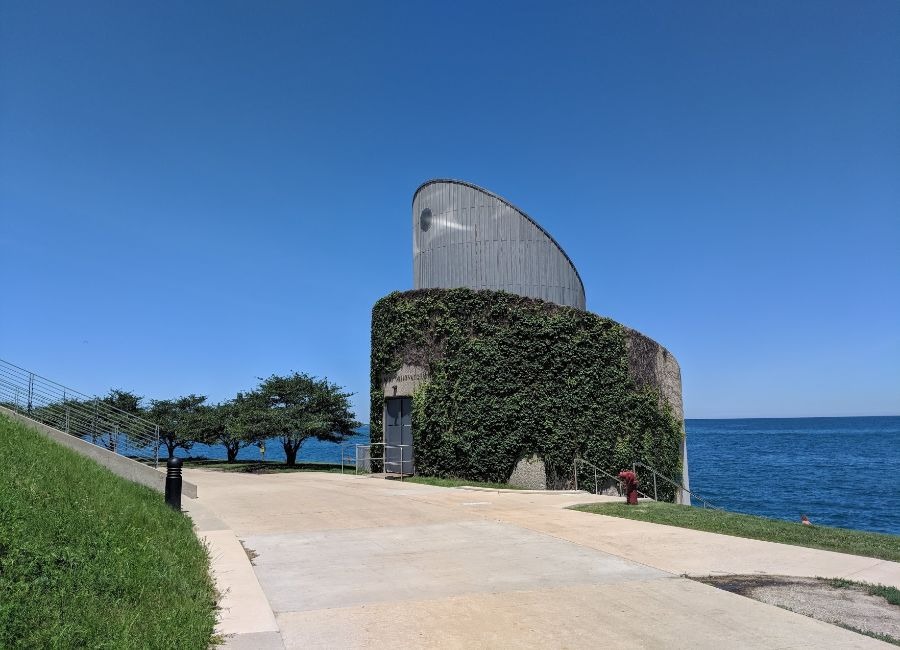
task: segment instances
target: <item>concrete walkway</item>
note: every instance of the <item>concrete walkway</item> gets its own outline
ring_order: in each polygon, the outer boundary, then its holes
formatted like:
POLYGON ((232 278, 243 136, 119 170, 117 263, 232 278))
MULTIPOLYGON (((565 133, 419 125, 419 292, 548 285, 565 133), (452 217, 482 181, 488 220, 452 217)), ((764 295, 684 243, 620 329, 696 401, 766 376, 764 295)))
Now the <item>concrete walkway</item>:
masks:
POLYGON ((219 622, 215 631, 228 639, 226 646, 234 650, 280 650, 284 647, 275 617, 268 600, 260 585, 249 559, 240 541, 229 527, 198 500, 188 499, 182 501, 182 508, 192 518, 197 535, 207 547, 210 556, 213 576, 219 595, 219 622))
POLYGON ((564 510, 569 505, 604 499, 584 494, 526 494, 456 490, 339 474, 307 473, 252 475, 187 469, 186 477, 200 487, 195 516, 217 530, 210 543, 234 547, 238 538, 257 555, 251 572, 246 557, 223 551, 216 579, 233 596, 219 626, 233 648, 418 647, 487 648, 523 646, 579 647, 621 643, 639 647, 870 648, 891 646, 843 629, 679 577, 683 574, 752 573, 845 577, 900 586, 900 564, 564 510))

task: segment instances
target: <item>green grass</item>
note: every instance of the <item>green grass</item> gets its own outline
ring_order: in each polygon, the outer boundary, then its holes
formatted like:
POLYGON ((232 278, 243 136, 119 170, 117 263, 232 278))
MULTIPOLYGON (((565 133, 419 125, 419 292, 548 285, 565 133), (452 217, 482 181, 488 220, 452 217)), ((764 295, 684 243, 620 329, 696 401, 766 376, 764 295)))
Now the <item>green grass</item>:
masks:
MULTIPOLYGON (((282 462, 270 461, 240 461, 233 463, 229 463, 225 460, 211 459, 184 459, 184 468, 198 468, 229 472, 254 473, 299 472, 315 471, 320 472, 341 473, 341 464, 319 463, 298 463, 293 466, 289 466, 282 462)), ((355 473, 352 465, 344 466, 344 472, 350 474, 355 473)))
POLYGON ((630 506, 624 503, 606 503, 581 505, 572 508, 582 511, 735 536, 839 552, 900 562, 900 536, 820 526, 806 526, 796 523, 711 509, 706 509, 661 502, 650 502, 630 506))
POLYGON ((466 479, 450 478, 443 478, 427 476, 414 476, 412 477, 404 478, 404 482, 409 482, 444 487, 457 487, 464 486, 481 487, 499 489, 521 489, 504 483, 484 482, 474 481, 466 479))
POLYGON ((862 589, 871 595, 883 597, 890 605, 900 606, 900 589, 890 586, 861 582, 839 578, 833 578, 829 579, 824 579, 832 586, 836 588, 857 588, 862 589))
POLYGON ((162 495, 118 477, 97 464, 0 415, 0 648, 207 648, 211 643, 216 613, 214 588, 209 576, 207 553, 193 532, 190 518, 165 506, 162 495))

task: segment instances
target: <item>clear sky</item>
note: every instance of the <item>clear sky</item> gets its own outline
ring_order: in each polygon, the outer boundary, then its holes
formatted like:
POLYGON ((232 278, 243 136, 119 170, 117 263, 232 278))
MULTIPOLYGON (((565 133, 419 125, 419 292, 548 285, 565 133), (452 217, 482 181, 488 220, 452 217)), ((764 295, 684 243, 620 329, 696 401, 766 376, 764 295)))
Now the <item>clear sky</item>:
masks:
POLYGON ((369 310, 387 292, 412 288, 410 197, 418 184, 432 177, 464 178, 500 194, 536 218, 563 246, 583 275, 589 309, 639 329, 667 346, 681 362, 687 417, 729 417, 900 414, 900 2, 889 0, 730 2, 365 2, 0 2, 0 357, 92 394, 118 386, 155 399, 198 391, 217 401, 254 386, 258 377, 297 370, 327 377, 354 392, 358 418, 368 421, 369 310))

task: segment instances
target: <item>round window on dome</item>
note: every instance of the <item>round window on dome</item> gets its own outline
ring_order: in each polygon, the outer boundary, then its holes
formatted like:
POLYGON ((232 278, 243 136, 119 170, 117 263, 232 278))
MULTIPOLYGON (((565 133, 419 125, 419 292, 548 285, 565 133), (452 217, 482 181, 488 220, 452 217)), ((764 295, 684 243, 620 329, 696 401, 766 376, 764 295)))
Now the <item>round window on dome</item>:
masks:
POLYGON ((426 208, 421 211, 420 216, 420 227, 422 231, 428 231, 430 227, 432 218, 432 211, 428 208, 426 208))

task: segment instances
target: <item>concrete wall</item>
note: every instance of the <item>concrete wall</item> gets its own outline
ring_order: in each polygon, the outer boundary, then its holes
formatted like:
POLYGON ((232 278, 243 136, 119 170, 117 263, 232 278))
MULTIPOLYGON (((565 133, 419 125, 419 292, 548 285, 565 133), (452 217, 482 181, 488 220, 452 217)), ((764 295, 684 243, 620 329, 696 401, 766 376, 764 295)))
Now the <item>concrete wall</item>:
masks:
POLYGON ((427 367, 412 364, 404 363, 398 371, 391 374, 387 374, 382 377, 383 393, 385 398, 396 397, 408 397, 412 396, 419 385, 428 380, 429 374, 427 367))
POLYGON ((422 184, 413 197, 413 262, 414 288, 466 288, 504 291, 581 309, 585 309, 585 294, 580 276, 569 258, 552 236, 526 214, 499 196, 471 184, 452 180, 435 180, 422 184))
MULTIPOLYGON (((629 373, 639 386, 648 386, 657 390, 662 398, 670 407, 674 415, 681 423, 684 431, 684 416, 680 367, 674 356, 665 348, 655 341, 635 330, 626 327, 629 373)), ((686 435, 682 443, 682 472, 681 483, 685 488, 690 489, 686 441, 686 435)), ((678 503, 690 504, 689 494, 680 490, 678 503)))
POLYGON ((543 460, 536 456, 529 457, 520 459, 508 480, 510 486, 528 489, 539 490, 547 490, 547 484, 546 467, 543 460))
MULTIPOLYGON (((96 462, 121 477, 163 493, 165 489, 165 471, 163 462, 161 471, 88 442, 59 430, 40 423, 5 407, 0 407, 0 413, 42 434, 60 444, 96 462)), ((197 486, 184 480, 182 486, 182 494, 190 498, 197 498, 197 486)))
POLYGON ((627 341, 629 373, 639 386, 650 386, 659 391, 678 419, 683 420, 683 408, 680 366, 674 356, 663 346, 638 331, 625 327, 627 341))

